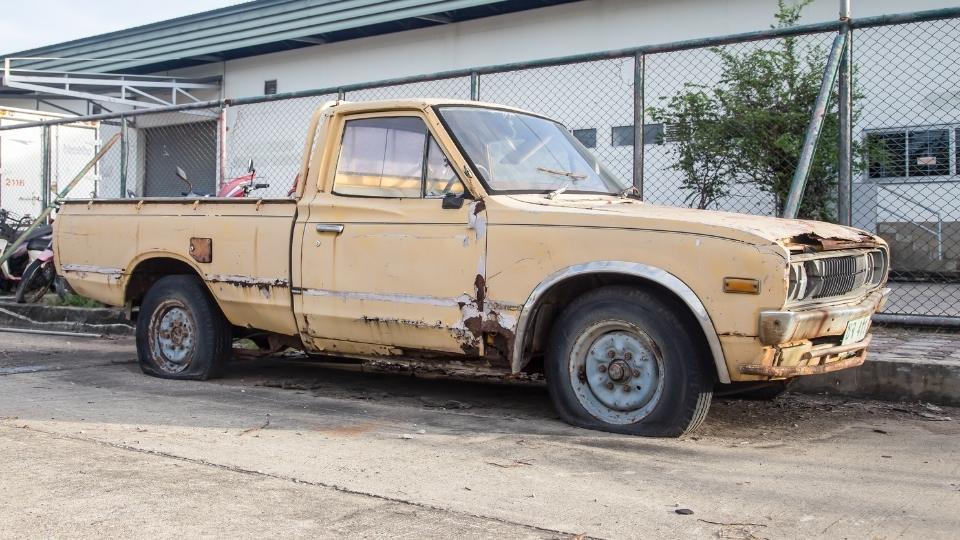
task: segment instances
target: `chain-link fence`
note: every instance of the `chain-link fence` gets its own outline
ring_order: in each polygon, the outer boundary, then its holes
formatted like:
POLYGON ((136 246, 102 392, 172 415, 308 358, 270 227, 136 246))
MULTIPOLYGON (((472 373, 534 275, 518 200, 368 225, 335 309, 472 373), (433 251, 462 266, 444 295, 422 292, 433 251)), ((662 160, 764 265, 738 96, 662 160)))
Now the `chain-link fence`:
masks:
MULTIPOLYGON (((468 70, 253 99, 227 100, 161 110, 58 120, 38 126, 39 112, 0 111, 0 206, 16 216, 36 215, 108 139, 119 132, 121 139, 69 194, 73 198, 120 198, 212 196, 288 197, 297 175, 306 131, 313 110, 330 100, 358 101, 422 97, 472 99, 518 107, 556 118, 617 175, 633 181, 650 203, 774 216, 782 213, 829 51, 840 21, 526 64, 468 70)), ((880 234, 892 244, 892 294, 887 313, 960 318, 960 91, 960 12, 947 10, 939 14, 922 13, 853 21, 853 148, 852 225, 880 234)), ((837 93, 834 89, 808 178, 801 216, 837 221, 840 129, 837 93)))

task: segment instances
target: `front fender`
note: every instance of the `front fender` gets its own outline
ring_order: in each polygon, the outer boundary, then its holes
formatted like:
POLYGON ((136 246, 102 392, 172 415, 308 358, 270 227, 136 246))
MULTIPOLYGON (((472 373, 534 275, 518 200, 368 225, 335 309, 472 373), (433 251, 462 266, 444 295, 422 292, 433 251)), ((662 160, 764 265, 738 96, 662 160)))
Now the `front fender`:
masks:
POLYGON ((718 379, 721 383, 727 383, 731 381, 718 334, 704 305, 691 288, 674 275, 661 268, 640 263, 620 261, 598 261, 569 266, 550 275, 536 286, 524 303, 517 324, 517 329, 512 354, 512 372, 519 372, 529 361, 522 356, 528 329, 539 302, 550 289, 571 278, 588 274, 615 274, 633 276, 660 285, 670 291, 686 305, 702 329, 713 359, 717 371, 718 379))

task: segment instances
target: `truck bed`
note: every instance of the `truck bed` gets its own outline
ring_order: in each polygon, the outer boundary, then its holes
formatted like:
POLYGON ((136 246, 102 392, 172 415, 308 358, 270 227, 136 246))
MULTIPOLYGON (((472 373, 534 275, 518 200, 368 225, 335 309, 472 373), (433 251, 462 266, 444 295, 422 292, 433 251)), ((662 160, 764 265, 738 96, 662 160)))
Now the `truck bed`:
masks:
POLYGON ((230 323, 290 335, 296 334, 290 294, 290 242, 296 207, 295 200, 219 199, 161 199, 68 201, 60 210, 54 225, 57 269, 78 293, 110 305, 121 305, 144 291, 153 276, 170 268, 192 268, 204 279, 230 323))

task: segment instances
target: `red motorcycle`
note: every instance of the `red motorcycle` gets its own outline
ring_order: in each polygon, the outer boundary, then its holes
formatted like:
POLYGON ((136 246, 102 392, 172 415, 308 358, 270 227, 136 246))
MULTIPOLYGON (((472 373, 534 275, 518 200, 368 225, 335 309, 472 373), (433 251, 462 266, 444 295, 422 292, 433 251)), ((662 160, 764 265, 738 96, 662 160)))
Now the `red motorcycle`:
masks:
POLYGON ((268 188, 270 184, 262 183, 255 183, 256 173, 254 166, 253 160, 249 160, 247 174, 232 179, 226 182, 219 190, 217 196, 229 198, 241 198, 248 197, 251 192, 255 190, 268 188))

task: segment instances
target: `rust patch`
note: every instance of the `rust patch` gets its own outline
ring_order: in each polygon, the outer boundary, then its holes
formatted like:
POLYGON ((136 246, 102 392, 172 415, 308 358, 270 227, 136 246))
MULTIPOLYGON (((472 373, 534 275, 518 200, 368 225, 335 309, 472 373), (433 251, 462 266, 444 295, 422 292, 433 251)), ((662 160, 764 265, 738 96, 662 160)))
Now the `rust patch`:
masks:
POLYGON ((441 321, 437 321, 434 323, 429 323, 425 321, 399 318, 389 318, 370 316, 362 316, 359 320, 365 323, 376 324, 395 324, 407 326, 412 326, 418 328, 434 328, 441 329, 445 327, 441 321))
POLYGON ((482 200, 478 200, 474 206, 473 211, 473 215, 477 215, 485 210, 485 202, 481 199, 482 200))
POLYGON ((485 297, 486 292, 486 288, 485 279, 483 275, 477 274, 475 278, 475 283, 474 283, 476 298, 476 302, 477 308, 481 313, 484 309, 485 297))
POLYGON ((845 249, 868 248, 875 248, 878 244, 871 236, 862 234, 858 238, 853 240, 844 238, 826 237, 821 236, 813 232, 809 232, 794 236, 788 239, 787 245, 792 245, 817 248, 822 251, 827 251, 845 249))
POLYGON ((208 263, 212 262, 213 253, 212 250, 212 238, 203 238, 193 237, 190 239, 189 252, 192 258, 201 263, 208 263))

